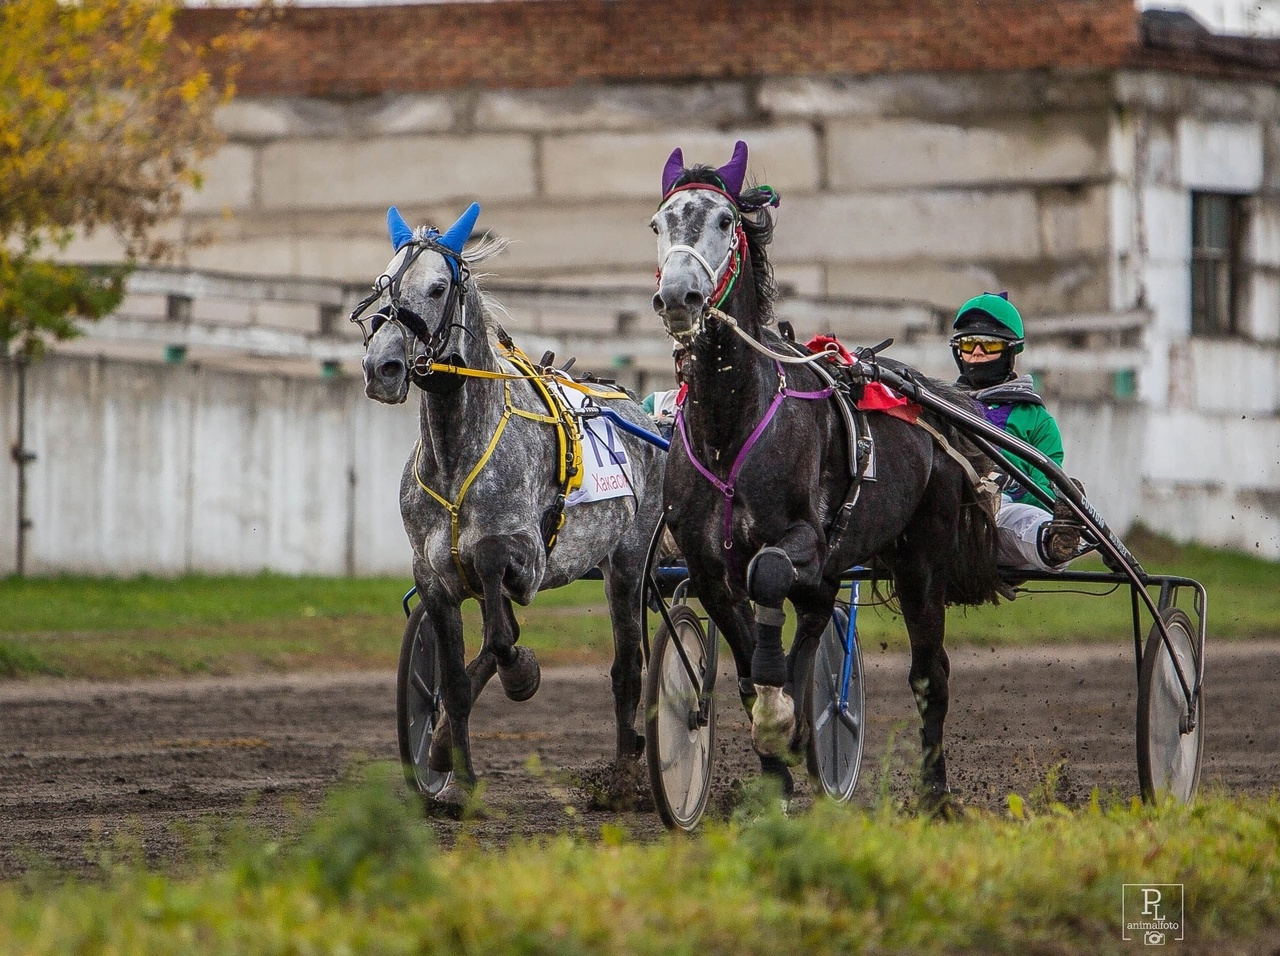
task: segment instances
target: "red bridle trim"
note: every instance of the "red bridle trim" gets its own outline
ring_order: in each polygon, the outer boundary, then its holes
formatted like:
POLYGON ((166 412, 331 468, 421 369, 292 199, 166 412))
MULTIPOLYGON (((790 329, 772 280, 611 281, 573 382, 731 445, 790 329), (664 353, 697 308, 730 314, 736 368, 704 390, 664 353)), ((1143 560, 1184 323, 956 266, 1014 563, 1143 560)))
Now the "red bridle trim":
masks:
POLYGON ((707 190, 718 193, 730 201, 736 210, 738 210, 738 201, 725 190, 710 184, 694 183, 689 183, 675 187, 663 195, 662 199, 659 204, 660 207, 667 202, 670 197, 679 192, 698 189, 707 190))

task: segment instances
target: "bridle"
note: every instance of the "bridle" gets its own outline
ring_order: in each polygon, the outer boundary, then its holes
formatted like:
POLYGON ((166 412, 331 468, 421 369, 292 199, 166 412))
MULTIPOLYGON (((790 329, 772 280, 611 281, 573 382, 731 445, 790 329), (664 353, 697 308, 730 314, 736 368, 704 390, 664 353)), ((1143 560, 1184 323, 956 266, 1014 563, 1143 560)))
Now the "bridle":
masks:
POLYGON ((404 245, 409 247, 394 273, 384 273, 374 282, 372 292, 352 310, 348 319, 360 327, 366 352, 373 336, 388 322, 393 323, 401 330, 405 349, 405 365, 414 381, 421 387, 443 353, 452 330, 459 327, 467 335, 473 334, 466 326, 466 300, 469 289, 470 271, 462 255, 439 242, 439 233, 432 229, 423 237, 411 239, 404 245), (408 269, 425 251, 433 251, 442 256, 450 268, 450 283, 446 300, 435 328, 431 329, 419 314, 401 304, 401 284, 408 269), (388 304, 370 317, 370 325, 367 330, 361 315, 384 294, 388 294, 388 304), (422 344, 422 350, 415 356, 411 354, 411 338, 422 344))
POLYGON ((711 184, 689 183, 674 188, 665 195, 658 209, 659 213, 677 193, 693 190, 704 190, 714 192, 728 199, 733 210, 733 236, 728 249, 718 264, 714 268, 694 247, 684 244, 673 244, 664 253, 655 274, 657 282, 661 284, 662 271, 675 253, 688 254, 706 273, 714 288, 692 330, 685 334, 683 338, 693 338, 702 332, 707 318, 725 302, 731 293, 741 272, 747 243, 737 202, 725 190, 711 184))

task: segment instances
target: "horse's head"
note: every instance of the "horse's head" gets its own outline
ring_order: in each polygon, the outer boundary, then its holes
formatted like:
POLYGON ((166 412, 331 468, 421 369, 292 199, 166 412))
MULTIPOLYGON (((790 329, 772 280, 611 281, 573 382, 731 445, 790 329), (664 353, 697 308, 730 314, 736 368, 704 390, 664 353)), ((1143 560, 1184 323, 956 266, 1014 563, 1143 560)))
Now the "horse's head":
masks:
POLYGON ((743 214, 757 211, 766 205, 776 205, 776 194, 768 187, 759 187, 742 193, 748 155, 746 144, 739 140, 729 163, 721 167, 700 166, 684 169, 681 149, 674 150, 663 169, 663 201, 649 224, 658 238, 658 289, 651 301, 670 335, 684 342, 696 335, 710 310, 721 305, 731 294, 747 256, 748 237, 752 230, 761 231, 766 242, 769 228, 744 219, 743 214))
POLYGON ((455 388, 462 382, 458 376, 431 376, 433 364, 464 366, 461 337, 471 334, 466 327, 466 306, 471 275, 461 253, 479 214, 479 205, 474 203, 444 234, 432 229, 411 230, 393 206, 388 213, 388 227, 395 255, 374 285, 374 292, 352 313, 352 320, 364 325, 360 317, 368 308, 377 307, 371 318, 363 364, 366 396, 382 402, 396 405, 406 399, 412 381, 429 390, 455 388))

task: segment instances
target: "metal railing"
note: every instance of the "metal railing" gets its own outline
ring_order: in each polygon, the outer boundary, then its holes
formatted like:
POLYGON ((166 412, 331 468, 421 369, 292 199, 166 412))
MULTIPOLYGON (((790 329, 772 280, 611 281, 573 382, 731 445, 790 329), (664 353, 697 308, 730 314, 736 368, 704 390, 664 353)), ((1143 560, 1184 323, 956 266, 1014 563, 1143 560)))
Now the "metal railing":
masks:
MULTIPOLYGON (((358 331, 346 322, 347 313, 368 292, 365 284, 332 280, 224 273, 178 268, 153 267, 136 270, 128 279, 126 304, 118 313, 85 327, 84 348, 110 342, 118 355, 133 347, 139 359, 233 358, 249 364, 286 361, 322 372, 356 365, 361 353, 358 331), (211 318, 209 303, 220 303, 211 318), (284 322, 272 310, 289 314, 284 322)), ((670 345, 650 307, 651 290, 637 286, 575 287, 494 280, 485 285, 509 313, 500 320, 530 354, 553 350, 561 359, 576 355, 583 368, 629 370, 641 375, 670 373, 670 345)), ((791 322, 801 337, 827 331, 859 345, 894 336, 896 353, 905 361, 941 365, 949 361, 945 341, 951 315, 947 310, 923 301, 801 295, 784 289, 775 306, 776 318, 791 322)), ((1040 369, 1117 373, 1136 370, 1144 364, 1142 331, 1150 322, 1149 312, 1137 311, 1046 316, 1035 318, 1036 367, 1040 369)))

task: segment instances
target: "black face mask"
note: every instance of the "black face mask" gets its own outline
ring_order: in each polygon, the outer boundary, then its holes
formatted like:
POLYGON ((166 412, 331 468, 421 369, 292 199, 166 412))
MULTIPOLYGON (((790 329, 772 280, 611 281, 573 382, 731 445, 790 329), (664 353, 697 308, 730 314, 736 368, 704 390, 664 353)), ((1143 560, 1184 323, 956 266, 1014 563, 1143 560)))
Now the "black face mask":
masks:
POLYGON ((1007 348, 1000 356, 988 362, 978 363, 966 363, 962 360, 958 351, 954 351, 955 360, 960 373, 959 381, 965 387, 976 390, 987 388, 1004 383, 1013 377, 1013 351, 1007 348))

